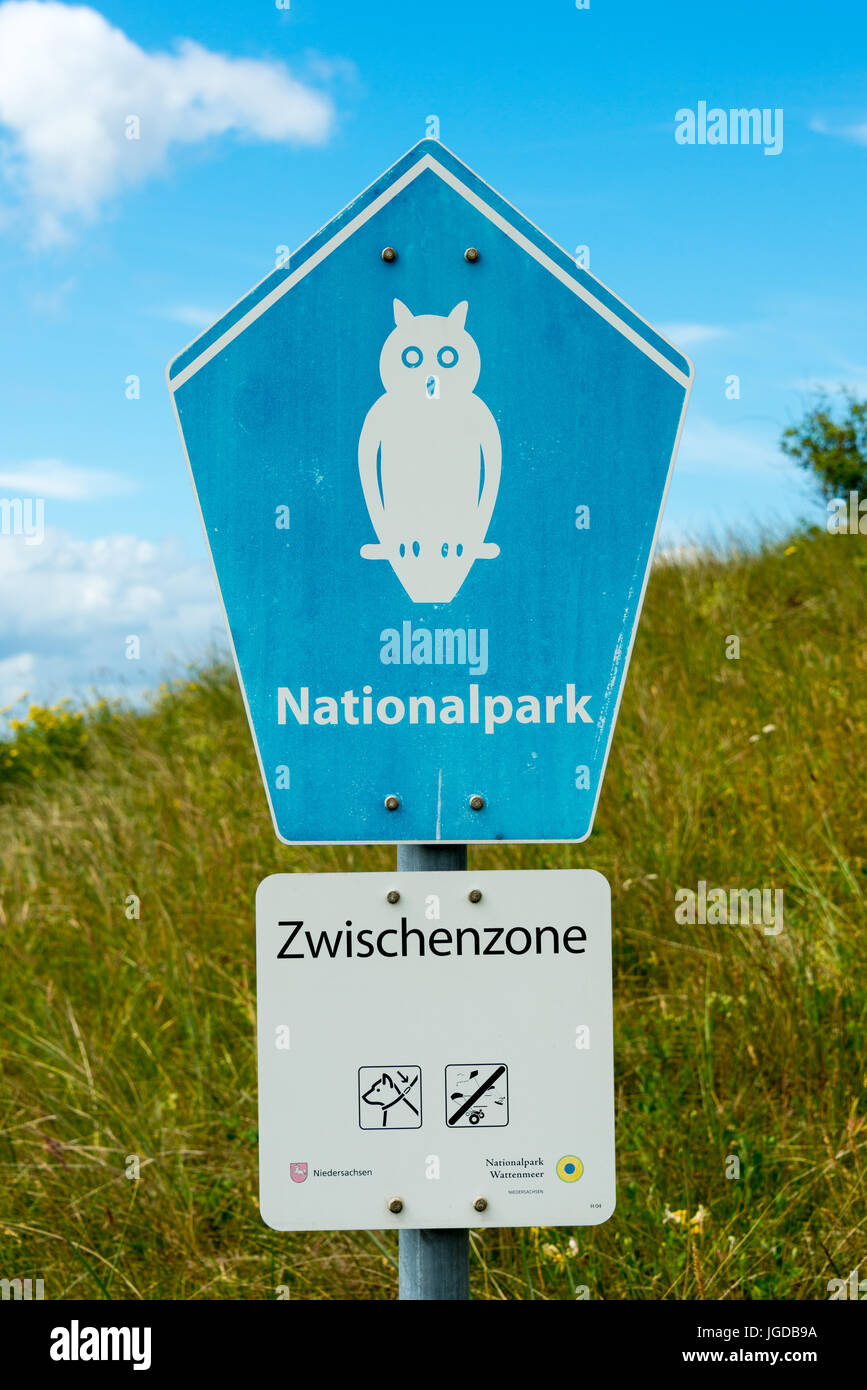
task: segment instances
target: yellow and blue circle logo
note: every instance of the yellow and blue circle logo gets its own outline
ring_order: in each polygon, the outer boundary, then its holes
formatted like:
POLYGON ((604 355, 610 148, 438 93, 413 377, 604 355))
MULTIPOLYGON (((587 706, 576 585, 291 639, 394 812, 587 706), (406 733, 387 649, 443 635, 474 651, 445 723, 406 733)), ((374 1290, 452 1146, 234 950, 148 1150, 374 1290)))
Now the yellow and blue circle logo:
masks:
POLYGON ((583 1174, 583 1165, 580 1159, 574 1155, 566 1155, 557 1162, 556 1171, 559 1178, 566 1182, 576 1182, 583 1174))

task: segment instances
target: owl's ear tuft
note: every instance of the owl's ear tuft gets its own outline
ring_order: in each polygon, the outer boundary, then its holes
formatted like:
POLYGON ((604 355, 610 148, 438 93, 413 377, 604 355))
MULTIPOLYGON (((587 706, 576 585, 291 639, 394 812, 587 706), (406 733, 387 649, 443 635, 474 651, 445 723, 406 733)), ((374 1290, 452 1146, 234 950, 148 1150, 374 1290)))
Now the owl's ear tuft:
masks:
POLYGON ((410 321, 414 316, 407 306, 399 299, 395 298, 393 304, 394 317, 396 326, 400 326, 410 321))
POLYGON ((468 301, 462 301, 454 307, 448 316, 449 321, 456 324, 460 329, 464 329, 468 306, 468 301))

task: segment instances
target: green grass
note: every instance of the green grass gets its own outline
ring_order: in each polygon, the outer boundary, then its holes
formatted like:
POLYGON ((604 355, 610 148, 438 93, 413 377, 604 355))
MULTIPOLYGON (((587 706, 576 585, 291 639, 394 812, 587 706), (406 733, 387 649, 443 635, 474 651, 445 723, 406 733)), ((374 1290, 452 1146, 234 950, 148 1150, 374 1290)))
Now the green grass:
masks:
MULTIPOLYGON (((865 1078, 867 1023, 867 801, 867 543, 815 533, 751 554, 654 569, 593 837, 585 845, 472 849, 476 868, 595 866, 613 887, 618 1204, 614 1218, 598 1229, 473 1232, 472 1283, 475 1298, 570 1299, 583 1284, 592 1298, 825 1299, 828 1279, 867 1265, 865 1078), (754 927, 691 927, 674 921, 674 892, 702 880, 727 887, 776 887, 785 891, 785 931, 775 938, 754 927), (741 1178, 726 1179, 727 1155, 740 1156, 741 1178), (724 656, 730 634, 740 637, 740 660, 724 656)), ((43 1277, 47 1298, 273 1299, 282 1284, 301 1298, 393 1298, 396 1291, 396 1237, 389 1233, 277 1234, 261 1224, 257 1209, 254 891, 271 871, 385 869, 395 861, 388 847, 286 848, 273 835, 234 675, 214 667, 164 690, 146 714, 96 707, 72 733, 57 717, 66 759, 52 758, 52 725, 45 711, 17 735, 26 770, 0 760, 0 923, 4 955, 0 998, 0 1276, 43 1277), (139 1181, 124 1175, 129 1154, 142 1157, 139 1181)))

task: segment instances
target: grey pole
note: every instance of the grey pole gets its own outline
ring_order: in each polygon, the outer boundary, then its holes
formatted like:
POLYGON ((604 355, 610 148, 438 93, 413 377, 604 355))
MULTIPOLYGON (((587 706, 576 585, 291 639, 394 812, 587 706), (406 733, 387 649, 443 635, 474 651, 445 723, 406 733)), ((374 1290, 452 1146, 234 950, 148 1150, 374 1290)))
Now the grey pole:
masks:
MULTIPOLYGON (((469 1232, 464 1229, 423 1230, 403 1229, 399 1231, 399 1300, 467 1300, 469 1296, 469 1232)), ((459 871, 467 868, 467 849, 465 844, 432 845, 397 844, 397 867, 399 871, 459 871)))

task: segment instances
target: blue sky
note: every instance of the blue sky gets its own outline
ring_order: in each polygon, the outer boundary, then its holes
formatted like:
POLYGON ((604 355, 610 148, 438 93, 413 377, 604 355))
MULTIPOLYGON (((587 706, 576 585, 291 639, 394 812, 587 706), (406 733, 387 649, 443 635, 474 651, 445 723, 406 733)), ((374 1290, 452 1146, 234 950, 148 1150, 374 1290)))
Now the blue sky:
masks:
POLYGON ((221 618, 164 379, 165 363, 272 268, 278 245, 298 246, 438 121, 441 140, 563 247, 589 246, 591 271, 694 358, 697 379, 663 526, 664 543, 824 515, 797 473, 778 453, 779 432, 801 414, 816 383, 867 391, 863 230, 867 217, 864 13, 857 3, 733 3, 714 8, 592 0, 587 10, 562 2, 398 6, 292 0, 291 7, 197 3, 102 4, 97 8, 5 0, 0 18, 0 497, 45 497, 47 533, 41 546, 0 535, 0 701, 80 695, 92 681, 108 692, 149 684, 223 634, 221 618), (674 139, 676 111, 707 106, 782 109, 783 148, 776 156, 757 145, 682 145, 674 139), (125 660, 124 637, 142 635, 142 660, 125 660), (140 140, 125 139, 127 116, 140 117, 140 140), (726 399, 726 377, 740 378, 740 399, 726 399), (125 383, 140 378, 140 398, 127 399, 125 383))

